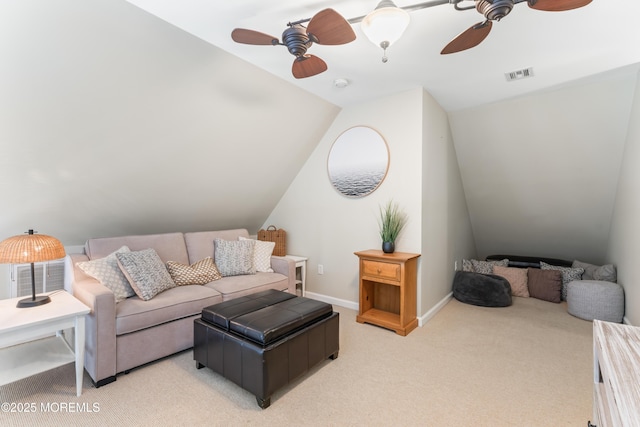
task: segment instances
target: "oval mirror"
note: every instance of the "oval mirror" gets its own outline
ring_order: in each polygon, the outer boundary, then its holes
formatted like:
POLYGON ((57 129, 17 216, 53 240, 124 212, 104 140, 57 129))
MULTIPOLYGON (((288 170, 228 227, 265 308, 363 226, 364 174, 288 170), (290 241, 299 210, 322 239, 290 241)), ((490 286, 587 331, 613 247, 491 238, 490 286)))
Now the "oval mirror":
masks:
POLYGON ((385 178, 389 163, 389 152, 386 142, 380 133, 370 127, 362 126, 357 126, 347 130, 339 135, 331 148, 328 158, 328 173, 330 181, 336 190, 347 197, 363 197, 375 191, 385 178))

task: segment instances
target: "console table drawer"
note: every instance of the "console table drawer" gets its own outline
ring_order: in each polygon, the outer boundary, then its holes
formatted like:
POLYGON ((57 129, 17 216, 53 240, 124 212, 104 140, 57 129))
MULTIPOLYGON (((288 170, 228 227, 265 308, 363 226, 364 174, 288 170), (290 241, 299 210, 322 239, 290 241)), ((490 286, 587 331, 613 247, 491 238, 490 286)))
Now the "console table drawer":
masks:
POLYGON ((363 260, 362 264, 364 276, 370 276, 393 280, 400 281, 400 265, 396 263, 390 263, 367 260, 363 260))

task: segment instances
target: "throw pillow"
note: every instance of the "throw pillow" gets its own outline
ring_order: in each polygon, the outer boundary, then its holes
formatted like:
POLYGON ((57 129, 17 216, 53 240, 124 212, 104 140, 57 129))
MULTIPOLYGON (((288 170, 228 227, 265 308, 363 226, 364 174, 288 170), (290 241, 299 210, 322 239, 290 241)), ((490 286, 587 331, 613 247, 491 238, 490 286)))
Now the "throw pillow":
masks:
POLYGON ((173 261, 168 261, 166 264, 167 269, 171 277, 177 286, 190 285, 203 285, 222 278, 212 258, 211 257, 207 257, 189 266, 173 261))
POLYGON ((577 280, 581 280, 584 269, 580 268, 564 267, 551 265, 541 261, 540 263, 541 269, 546 270, 556 270, 561 271, 562 275, 562 287, 561 296, 562 300, 566 300, 567 290, 567 284, 572 281, 577 280))
POLYGON ((256 270, 253 262, 254 250, 254 246, 253 242, 240 240, 234 241, 229 241, 217 238, 214 241, 214 259, 219 271, 223 277, 228 276, 255 274, 256 270))
POLYGON ((465 259, 463 259, 462 264, 462 271, 467 272, 474 272, 473 266, 471 262, 471 260, 465 259))
POLYGON ((509 264, 509 260, 505 259, 496 261, 481 261, 473 259, 471 261, 473 267, 473 271, 478 273, 485 274, 493 274, 493 266, 500 266, 507 267, 509 264))
POLYGON ((504 277, 509 283, 511 287, 512 293, 515 296, 528 298, 530 296, 528 288, 527 278, 527 269, 511 267, 493 266, 493 274, 504 277))
POLYGON ((116 253, 131 252, 127 246, 124 246, 103 258, 82 262, 80 262, 76 265, 87 274, 96 279, 103 285, 110 289, 114 294, 115 299, 117 303, 135 295, 135 292, 120 268, 116 257, 116 253))
POLYGON ((528 289, 531 297, 551 302, 557 303, 561 303, 562 281, 562 272, 558 270, 544 270, 536 268, 528 268, 528 289))
POLYGON ((271 258, 273 251, 275 247, 275 242, 267 241, 263 241, 251 239, 239 236, 239 240, 246 240, 254 242, 254 256, 253 260, 256 271, 261 272, 271 272, 275 271, 271 268, 271 258))
POLYGON ((614 282, 614 284, 617 280, 616 268, 613 264, 609 264, 601 266, 594 265, 575 260, 572 265, 573 268, 583 268, 584 270, 582 277, 583 280, 597 280, 614 282))
POLYGON ((116 254, 120 267, 129 281, 137 296, 141 299, 146 301, 151 299, 158 294, 168 289, 175 287, 176 285, 169 274, 164 264, 157 253, 154 249, 146 249, 140 251, 116 254))

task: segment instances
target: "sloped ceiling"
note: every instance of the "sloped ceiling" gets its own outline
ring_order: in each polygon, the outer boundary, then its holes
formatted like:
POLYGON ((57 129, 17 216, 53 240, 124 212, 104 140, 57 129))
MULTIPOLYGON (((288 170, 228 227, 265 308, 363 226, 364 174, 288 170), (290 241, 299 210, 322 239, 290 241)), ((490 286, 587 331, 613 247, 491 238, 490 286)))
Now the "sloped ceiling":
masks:
POLYGON ((603 263, 607 250, 611 219, 638 72, 638 66, 629 66, 618 70, 524 97, 451 113, 450 120, 479 257, 495 254, 514 254, 584 260, 593 263, 603 263))
MULTIPOLYGON (((381 63, 382 49, 372 44, 363 34, 359 22, 352 25, 357 37, 354 42, 340 46, 313 45, 308 52, 325 59, 330 69, 320 75, 298 80, 291 75, 292 57, 283 46, 252 46, 234 43, 229 34, 236 27, 256 30, 279 38, 289 22, 311 17, 324 8, 332 8, 348 19, 365 15, 375 8, 380 0, 283 0, 268 2, 261 0, 223 1, 180 0, 127 0, 164 20, 337 105, 352 105, 409 89, 423 87, 449 112, 513 97, 634 63, 640 62, 640 26, 636 24, 640 11, 640 2, 635 0, 594 0, 585 7, 565 12, 543 12, 529 8, 526 1, 516 3, 510 14, 494 24, 488 38, 476 48, 450 55, 439 55, 444 46, 461 32, 485 19, 477 10, 456 11, 453 4, 443 4, 411 12, 409 26, 402 38, 388 49, 389 62, 381 63), (533 67, 535 78, 508 83, 503 73, 533 67), (351 85, 341 90, 332 86, 335 78, 345 78, 351 81, 351 85)), ((398 6, 435 3, 416 0, 395 0, 398 6)), ((464 0, 459 6, 473 8, 474 1, 464 0)))
MULTIPOLYGON (((476 48, 450 55, 439 55, 441 48, 456 35, 484 18, 475 10, 456 11, 450 3, 412 12, 410 26, 398 43, 390 47, 388 63, 380 62, 381 51, 364 37, 359 24, 353 24, 358 40, 345 46, 312 46, 312 52, 328 62, 328 71, 312 78, 295 80, 290 73, 292 58, 283 46, 250 46, 234 43, 229 36, 234 27, 249 28, 279 37, 287 22, 308 17, 329 6, 348 18, 366 14, 375 7, 377 0, 355 0, 346 2, 285 0, 273 3, 251 0, 240 2, 203 2, 196 0, 127 0, 162 19, 335 104, 347 106, 415 87, 423 87, 448 111, 479 258, 496 252, 575 259, 596 263, 604 261, 618 177, 640 57, 639 1, 624 0, 594 0, 585 7, 565 12, 542 12, 530 9, 525 1, 516 3, 511 13, 493 26, 490 36, 476 48), (508 82, 504 73, 532 66, 534 77, 508 82), (347 78, 352 84, 343 90, 331 86, 337 77, 347 78)), ((398 7, 421 2, 397 0, 398 7)), ((473 6, 473 1, 464 0, 461 6, 473 6)))
POLYGON ((68 245, 77 245, 94 236, 245 227, 256 233, 340 109, 334 105, 315 96, 170 25, 124 1, 100 0, 89 1, 63 0, 44 2, 37 0, 12 0, 0 2, 0 123, 0 192, 3 202, 0 211, 0 236, 8 237, 33 228, 42 233, 54 235, 68 245))

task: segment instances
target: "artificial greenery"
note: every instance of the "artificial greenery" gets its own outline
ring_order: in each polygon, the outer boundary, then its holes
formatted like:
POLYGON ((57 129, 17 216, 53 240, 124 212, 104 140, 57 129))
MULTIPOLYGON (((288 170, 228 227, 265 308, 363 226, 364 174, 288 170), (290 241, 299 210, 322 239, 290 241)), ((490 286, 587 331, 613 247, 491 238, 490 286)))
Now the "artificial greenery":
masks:
POLYGON ((380 216, 379 220, 380 232, 380 236, 383 242, 394 242, 404 227, 407 219, 405 214, 401 211, 396 203, 391 200, 383 207, 380 207, 380 216))

